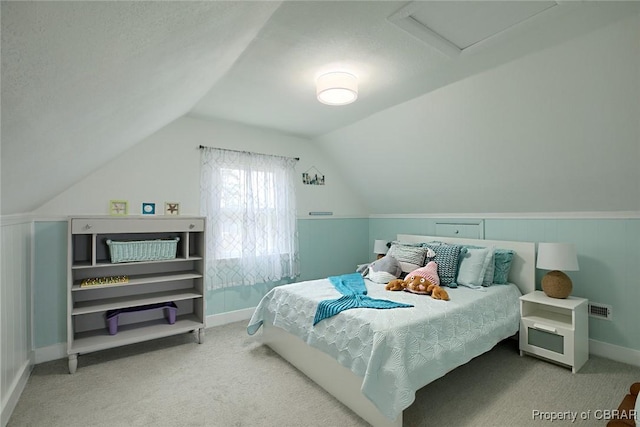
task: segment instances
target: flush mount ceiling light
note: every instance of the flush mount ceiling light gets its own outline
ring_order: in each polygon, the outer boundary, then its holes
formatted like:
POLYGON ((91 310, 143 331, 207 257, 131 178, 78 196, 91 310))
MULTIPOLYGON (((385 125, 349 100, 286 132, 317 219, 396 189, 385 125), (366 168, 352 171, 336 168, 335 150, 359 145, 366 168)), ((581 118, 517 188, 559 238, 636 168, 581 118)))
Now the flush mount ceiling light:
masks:
POLYGON ((316 84, 317 86, 317 99, 322 103, 328 105, 345 105, 354 102, 357 98, 358 94, 357 83, 357 79, 355 75, 345 72, 329 72, 318 77, 316 84))

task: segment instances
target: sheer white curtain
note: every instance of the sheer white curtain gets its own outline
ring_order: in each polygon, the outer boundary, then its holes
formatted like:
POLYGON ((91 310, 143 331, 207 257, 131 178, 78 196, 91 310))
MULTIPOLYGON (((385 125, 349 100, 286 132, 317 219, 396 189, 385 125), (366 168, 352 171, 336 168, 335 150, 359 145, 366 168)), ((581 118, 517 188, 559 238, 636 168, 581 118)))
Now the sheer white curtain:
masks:
POLYGON ((283 157, 203 147, 201 151, 201 214, 207 218, 206 246, 207 250, 206 284, 208 289, 273 282, 288 278, 294 278, 299 275, 295 188, 295 159, 283 157))

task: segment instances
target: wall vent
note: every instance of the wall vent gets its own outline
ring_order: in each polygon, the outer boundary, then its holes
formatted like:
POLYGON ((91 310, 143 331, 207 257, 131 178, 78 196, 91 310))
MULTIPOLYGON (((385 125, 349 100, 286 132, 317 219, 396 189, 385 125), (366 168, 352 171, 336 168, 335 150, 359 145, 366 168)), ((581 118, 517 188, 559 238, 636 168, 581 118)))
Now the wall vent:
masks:
POLYGON ((612 307, 609 305, 598 303, 588 303, 588 312, 590 317, 593 317, 606 320, 612 320, 612 307))

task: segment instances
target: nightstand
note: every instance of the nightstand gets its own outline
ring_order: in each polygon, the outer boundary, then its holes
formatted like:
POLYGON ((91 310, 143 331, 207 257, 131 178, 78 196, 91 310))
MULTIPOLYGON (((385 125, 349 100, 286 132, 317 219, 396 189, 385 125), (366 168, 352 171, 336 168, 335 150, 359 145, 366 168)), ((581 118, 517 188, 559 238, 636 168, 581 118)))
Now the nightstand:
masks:
POLYGON ((528 354, 556 362, 571 367, 574 374, 588 361, 588 317, 587 313, 588 299, 569 296, 565 299, 550 298, 541 291, 535 291, 520 297, 521 316, 519 346, 521 355, 528 354))

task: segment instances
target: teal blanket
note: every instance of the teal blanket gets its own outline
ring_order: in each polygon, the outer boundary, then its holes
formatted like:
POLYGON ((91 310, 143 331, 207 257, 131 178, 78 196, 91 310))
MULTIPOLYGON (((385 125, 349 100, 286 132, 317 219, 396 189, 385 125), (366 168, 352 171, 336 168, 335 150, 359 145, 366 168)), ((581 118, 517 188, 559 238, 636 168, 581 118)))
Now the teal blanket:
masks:
POLYGON ((328 279, 333 285, 343 296, 337 299, 331 300, 324 300, 319 303, 315 315, 313 325, 315 325, 322 320, 333 316, 342 311, 355 308, 366 308, 385 309, 411 307, 414 305, 399 303, 392 301, 380 299, 374 299, 366 296, 367 292, 363 277, 360 273, 353 273, 339 276, 331 276, 328 279))

